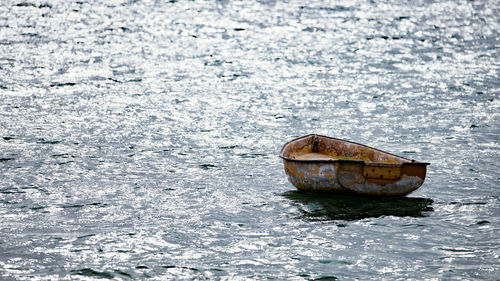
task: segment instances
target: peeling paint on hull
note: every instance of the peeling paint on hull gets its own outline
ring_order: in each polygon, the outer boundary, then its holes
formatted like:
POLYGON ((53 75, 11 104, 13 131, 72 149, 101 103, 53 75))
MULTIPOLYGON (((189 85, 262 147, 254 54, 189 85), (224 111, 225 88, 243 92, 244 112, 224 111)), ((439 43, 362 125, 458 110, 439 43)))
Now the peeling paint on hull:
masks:
POLYGON ((371 147, 343 140, 317 135, 308 135, 289 142, 283 146, 280 156, 283 160, 285 172, 290 182, 298 189, 307 191, 330 192, 354 192, 360 194, 378 196, 403 196, 412 192, 421 186, 425 179, 427 163, 419 162, 388 153, 371 147))
POLYGON ((288 179, 293 185, 302 190, 313 191, 347 191, 339 183, 337 177, 337 171, 338 163, 316 163, 318 162, 305 163, 289 161, 284 160, 285 171, 288 176, 288 179))

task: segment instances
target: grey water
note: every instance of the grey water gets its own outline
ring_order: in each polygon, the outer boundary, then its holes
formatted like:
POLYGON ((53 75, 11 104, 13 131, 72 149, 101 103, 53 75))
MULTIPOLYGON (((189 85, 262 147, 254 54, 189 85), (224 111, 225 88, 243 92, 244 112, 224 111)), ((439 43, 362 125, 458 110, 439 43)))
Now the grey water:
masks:
POLYGON ((496 0, 416 1, 373 0, 305 1, 258 0, 241 1, 83 0, 1 0, 0 5, 0 280, 263 280, 370 280, 498 280, 500 273, 500 8, 496 0), (409 158, 431 163, 424 186, 407 197, 394 199, 367 198, 349 195, 329 196, 299 193, 287 180, 278 153, 285 142, 311 132, 362 143, 409 158))

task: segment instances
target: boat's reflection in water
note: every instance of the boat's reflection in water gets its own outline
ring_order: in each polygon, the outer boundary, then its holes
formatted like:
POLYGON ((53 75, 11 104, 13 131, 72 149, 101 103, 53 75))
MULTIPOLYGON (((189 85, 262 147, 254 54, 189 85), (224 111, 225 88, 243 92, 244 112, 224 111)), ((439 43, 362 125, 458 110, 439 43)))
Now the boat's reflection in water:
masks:
POLYGON ((386 198, 380 198, 368 197, 351 194, 329 194, 307 193, 300 191, 289 191, 282 194, 285 197, 291 200, 297 206, 301 213, 300 217, 310 220, 357 220, 367 218, 384 216, 415 217, 424 217, 433 211, 432 205, 433 200, 426 198, 412 198, 408 197, 386 198))

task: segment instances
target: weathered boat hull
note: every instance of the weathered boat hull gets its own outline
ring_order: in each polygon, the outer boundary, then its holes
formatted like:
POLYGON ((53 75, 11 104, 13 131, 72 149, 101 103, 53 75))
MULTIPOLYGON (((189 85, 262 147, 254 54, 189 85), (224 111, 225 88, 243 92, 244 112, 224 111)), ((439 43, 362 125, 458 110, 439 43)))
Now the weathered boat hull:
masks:
POLYGON ((425 180, 427 163, 419 162, 388 153, 368 146, 338 139, 317 135, 308 135, 289 142, 283 146, 280 156, 283 160, 285 172, 290 182, 299 190, 325 192, 354 192, 359 194, 379 196, 404 196, 419 188, 425 180))

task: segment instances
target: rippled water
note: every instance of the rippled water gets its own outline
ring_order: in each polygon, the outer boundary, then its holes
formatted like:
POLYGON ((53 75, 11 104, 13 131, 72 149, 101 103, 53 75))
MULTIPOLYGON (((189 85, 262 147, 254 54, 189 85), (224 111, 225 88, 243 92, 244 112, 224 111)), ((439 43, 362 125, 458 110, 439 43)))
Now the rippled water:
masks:
POLYGON ((496 1, 200 1, 73 1, 3 0, 0 7, 0 280, 77 280, 101 278, 130 279, 335 279, 494 279, 500 277, 500 61, 500 7, 496 1), (344 195, 332 197, 299 193, 287 181, 277 152, 286 141, 311 132, 352 140, 431 164, 425 184, 407 198, 381 200, 344 195))

